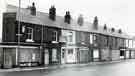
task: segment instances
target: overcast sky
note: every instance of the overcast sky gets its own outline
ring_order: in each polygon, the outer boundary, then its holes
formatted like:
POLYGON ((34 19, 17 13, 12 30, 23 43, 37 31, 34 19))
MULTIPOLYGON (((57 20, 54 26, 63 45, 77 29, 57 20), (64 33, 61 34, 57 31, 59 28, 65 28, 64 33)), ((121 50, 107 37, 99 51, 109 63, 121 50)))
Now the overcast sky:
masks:
MULTIPOLYGON (((86 21, 93 22, 93 18, 94 16, 98 16, 99 20, 99 22, 101 25, 106 24, 110 27, 115 27, 117 29, 121 28, 123 30, 127 32, 132 35, 135 35, 135 28, 134 30, 135 22, 134 16, 135 12, 135 4, 134 0, 21 0, 21 6, 23 7, 27 7, 29 5, 33 2, 35 2, 38 11, 47 12, 51 5, 55 5, 57 11, 57 15, 63 16, 65 15, 65 11, 69 10, 71 12, 72 18, 78 19, 77 18, 80 14, 84 14, 83 15, 86 21)), ((6 3, 18 6, 18 1, 20 0, 7 0, 6 3)))

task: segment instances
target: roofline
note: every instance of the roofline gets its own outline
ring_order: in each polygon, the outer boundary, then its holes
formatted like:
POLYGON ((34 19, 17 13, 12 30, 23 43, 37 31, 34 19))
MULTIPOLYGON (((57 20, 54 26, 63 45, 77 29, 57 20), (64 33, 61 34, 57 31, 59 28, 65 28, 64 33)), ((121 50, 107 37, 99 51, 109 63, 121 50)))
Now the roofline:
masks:
MULTIPOLYGON (((56 26, 56 28, 60 28, 63 29, 76 31, 89 32, 100 34, 112 36, 116 37, 125 38, 129 38, 129 37, 121 34, 119 34, 123 36, 117 36, 113 35, 108 32, 110 34, 106 34, 99 31, 89 31, 91 30, 87 31, 89 30, 83 31, 85 30, 81 30, 75 29, 77 30, 70 28, 71 29, 67 28, 61 27, 60 26, 56 26)), ((15 7, 13 8, 17 10, 14 12, 18 12, 17 9, 19 7, 11 5, 7 5, 8 6, 10 6, 15 7)), ((84 23, 89 23, 91 25, 93 23, 87 22, 89 21, 84 21, 84 23)), ((45 14, 44 12, 37 11, 37 12, 45 14)), ((52 26, 46 25, 43 26, 47 26, 51 27, 52 26)), ((62 16, 55 16, 57 17, 61 17, 62 16)), ((75 19, 71 19, 74 21, 75 21, 75 19)), ((23 9, 27 9, 25 8, 20 8, 23 9)), ((64 25, 62 24, 60 23, 60 25, 64 25)), ((50 15, 47 13, 46 13, 46 14, 50 15)), ((38 24, 41 25, 43 24, 38 24)), ((102 25, 97 25, 100 26, 102 25)), ((110 29, 112 28, 107 28, 110 29)), ((33 22, 32 24, 34 24, 33 22)), ((62 18, 63 18, 64 17, 62 17, 62 18)), ((22 22, 23 22, 23 21, 22 20, 22 22)), ((122 31, 122 33, 123 33, 123 32, 122 31)), ((126 33, 125 32, 125 34, 126 34, 126 33)))

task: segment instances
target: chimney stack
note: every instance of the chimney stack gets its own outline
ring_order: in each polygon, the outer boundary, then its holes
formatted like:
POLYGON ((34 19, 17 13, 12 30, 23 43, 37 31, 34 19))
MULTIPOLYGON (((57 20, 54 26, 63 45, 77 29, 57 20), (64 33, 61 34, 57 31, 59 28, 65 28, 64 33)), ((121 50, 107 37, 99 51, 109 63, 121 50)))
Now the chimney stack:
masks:
POLYGON ((30 6, 31 14, 32 15, 36 15, 36 10, 35 3, 33 1, 31 8, 30 6))
POLYGON ((98 28, 98 19, 96 15, 93 22, 93 26, 96 31, 98 28))
POLYGON ((110 30, 113 32, 116 30, 113 28, 110 30))
POLYGON ((104 30, 107 30, 107 26, 108 25, 104 24, 104 30))
POLYGON ((71 20, 71 16, 69 11, 67 11, 65 17, 63 18, 65 18, 64 22, 70 24, 71 20))
POLYGON ((49 10, 49 18, 54 21, 55 19, 56 21, 56 10, 55 6, 51 6, 51 8, 49 10))
POLYGON ((78 21, 77 22, 80 26, 83 25, 84 19, 82 15, 81 14, 78 18, 78 21))
POLYGON ((119 28, 118 33, 120 33, 121 35, 122 31, 121 28, 120 30, 119 28))

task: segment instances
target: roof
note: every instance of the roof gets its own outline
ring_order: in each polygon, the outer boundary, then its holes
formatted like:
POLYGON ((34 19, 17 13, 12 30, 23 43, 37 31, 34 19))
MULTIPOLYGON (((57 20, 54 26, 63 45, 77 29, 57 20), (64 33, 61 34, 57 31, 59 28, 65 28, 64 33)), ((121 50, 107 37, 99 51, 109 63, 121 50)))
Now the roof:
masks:
POLYGON ((80 26, 81 25, 78 25, 77 21, 73 19, 71 19, 71 23, 69 24, 65 23, 64 21, 64 17, 60 16, 56 16, 56 20, 54 21, 53 21, 49 19, 49 15, 50 14, 41 12, 37 11, 36 13, 36 16, 30 15, 30 10, 26 8, 21 8, 21 11, 19 16, 18 7, 10 5, 9 6, 8 4, 7 9, 8 7, 7 12, 15 12, 17 13, 16 18, 16 20, 28 23, 38 24, 41 25, 53 27, 57 27, 63 29, 72 30, 79 31, 90 32, 102 34, 112 36, 124 38, 130 38, 129 35, 125 34, 127 33, 121 32, 123 33, 118 33, 118 30, 115 30, 115 32, 113 32, 112 33, 111 28, 107 28, 107 30, 104 30, 103 27, 104 26, 98 25, 98 30, 93 29, 93 24, 89 22, 84 21, 86 22, 82 23, 84 24, 80 26))

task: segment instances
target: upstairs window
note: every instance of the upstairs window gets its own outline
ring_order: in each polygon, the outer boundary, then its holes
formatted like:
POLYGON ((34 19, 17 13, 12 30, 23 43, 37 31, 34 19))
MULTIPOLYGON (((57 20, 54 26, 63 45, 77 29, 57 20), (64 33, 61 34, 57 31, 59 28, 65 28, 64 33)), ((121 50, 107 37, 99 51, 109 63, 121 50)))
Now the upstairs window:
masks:
POLYGON ((33 37, 33 28, 29 27, 27 27, 27 39, 31 39, 32 41, 33 37))
POLYGON ((95 41, 97 37, 95 33, 93 36, 93 40, 95 41))
POLYGON ((57 42, 57 31, 53 31, 53 35, 52 40, 57 42))
POLYGON ((95 33, 93 36, 93 40, 94 46, 97 46, 97 37, 95 33))
POLYGON ((68 37, 68 42, 73 42, 73 32, 69 32, 68 37))
POLYGON ((93 44, 93 36, 94 35, 90 34, 90 44, 93 44))

